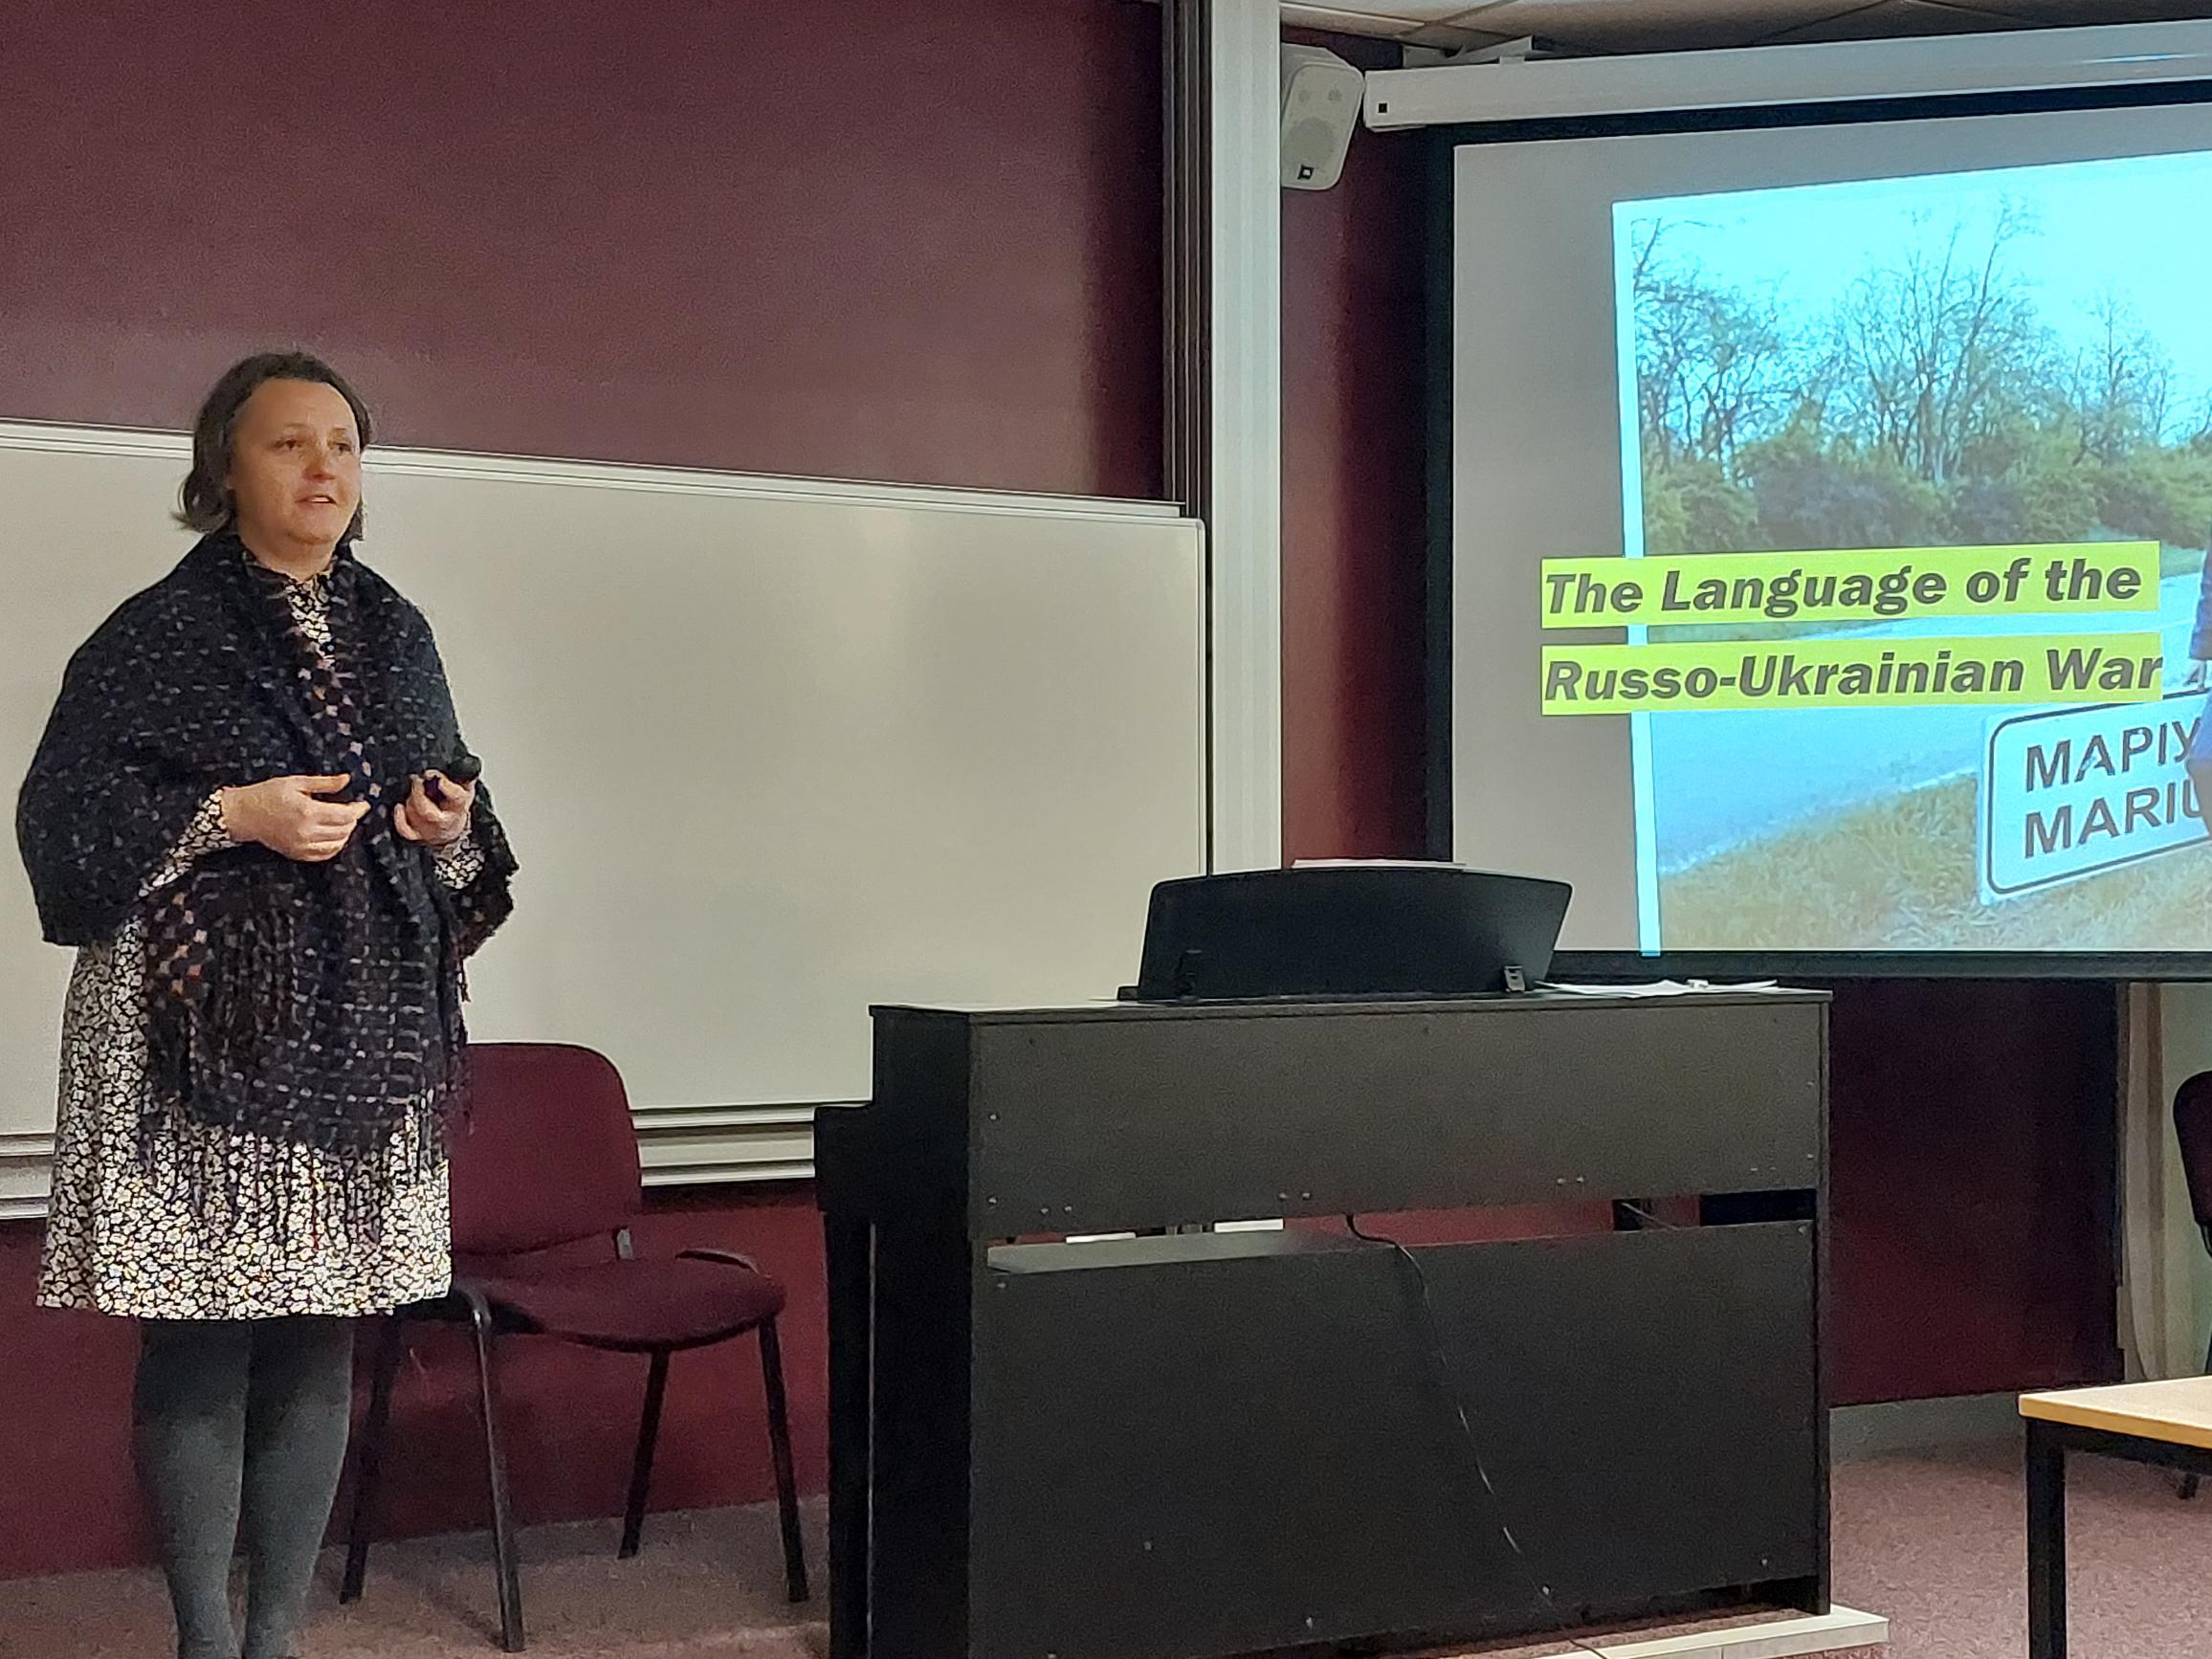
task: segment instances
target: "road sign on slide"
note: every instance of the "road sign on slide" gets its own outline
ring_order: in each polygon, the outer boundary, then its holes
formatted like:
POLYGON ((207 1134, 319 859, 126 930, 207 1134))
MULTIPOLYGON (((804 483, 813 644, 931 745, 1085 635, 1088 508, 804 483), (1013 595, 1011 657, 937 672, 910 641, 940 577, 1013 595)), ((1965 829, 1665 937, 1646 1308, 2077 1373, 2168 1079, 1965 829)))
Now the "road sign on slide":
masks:
POLYGON ((1999 719, 1988 724, 1980 794, 1979 867, 1982 902, 1992 904, 2192 846, 2209 839, 2184 761, 2208 696, 2202 688, 2168 694, 2157 701, 2048 710, 1999 719))

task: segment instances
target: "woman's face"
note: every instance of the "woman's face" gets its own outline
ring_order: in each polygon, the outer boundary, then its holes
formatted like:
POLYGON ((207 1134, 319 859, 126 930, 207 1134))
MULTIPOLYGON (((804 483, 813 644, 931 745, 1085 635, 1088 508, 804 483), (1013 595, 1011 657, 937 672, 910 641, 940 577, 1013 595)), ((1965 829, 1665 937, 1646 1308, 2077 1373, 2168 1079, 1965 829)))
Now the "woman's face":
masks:
POLYGON ((250 546, 294 551, 333 549, 350 523, 361 498, 360 442, 351 409, 337 389, 317 382, 274 379, 259 386, 239 411, 233 430, 232 465, 227 482, 233 500, 239 533, 250 546))

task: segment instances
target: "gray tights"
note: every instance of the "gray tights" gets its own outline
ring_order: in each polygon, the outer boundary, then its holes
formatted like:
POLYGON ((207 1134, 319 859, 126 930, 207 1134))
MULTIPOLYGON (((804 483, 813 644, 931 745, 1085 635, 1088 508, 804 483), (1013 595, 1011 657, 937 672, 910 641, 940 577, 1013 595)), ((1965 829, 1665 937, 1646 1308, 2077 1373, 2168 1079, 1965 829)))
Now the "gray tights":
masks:
POLYGON ((347 1319, 298 1316, 251 1320, 145 1320, 134 1399, 135 1450, 139 1475, 155 1515, 177 1624, 179 1659, 240 1659, 228 1591, 232 1556, 242 1543, 249 1572, 243 1659, 294 1659, 315 1563, 330 1513, 348 1437, 353 1328, 347 1319))

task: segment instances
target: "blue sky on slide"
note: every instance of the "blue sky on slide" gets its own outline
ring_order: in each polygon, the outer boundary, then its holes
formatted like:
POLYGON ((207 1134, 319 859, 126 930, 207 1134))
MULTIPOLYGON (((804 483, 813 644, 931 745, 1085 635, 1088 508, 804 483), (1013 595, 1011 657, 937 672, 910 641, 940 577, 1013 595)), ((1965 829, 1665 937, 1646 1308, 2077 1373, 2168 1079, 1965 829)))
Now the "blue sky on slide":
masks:
POLYGON ((2170 353, 2177 375, 2172 403, 2177 420, 2190 420, 2212 387, 2212 152, 2194 152, 1624 202, 1615 207, 1615 226, 1624 278, 1643 223, 1657 219, 1670 224, 1664 249, 1670 262, 1695 264, 1708 277, 1746 292, 1771 291, 1788 311, 1803 321, 1825 316, 1863 274, 1898 259, 1917 242, 1938 250, 1957 222, 1966 226, 1961 251, 1979 257, 2006 201, 2026 211, 2034 228, 2007 250, 2012 268, 2030 283, 2042 318, 2068 344, 2089 344, 2099 330, 2093 315, 2103 294, 2118 294, 2132 309, 2135 321, 2170 353))

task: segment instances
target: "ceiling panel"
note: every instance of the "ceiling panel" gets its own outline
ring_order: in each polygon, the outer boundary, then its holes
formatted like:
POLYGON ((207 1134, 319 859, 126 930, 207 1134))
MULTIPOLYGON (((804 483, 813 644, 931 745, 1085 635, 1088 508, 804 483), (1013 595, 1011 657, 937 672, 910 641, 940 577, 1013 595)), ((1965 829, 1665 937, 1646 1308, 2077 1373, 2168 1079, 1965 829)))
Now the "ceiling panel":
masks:
POLYGON ((1468 0, 1437 0, 1432 4, 1416 7, 1404 0, 1343 0, 1338 4, 1307 4, 1300 0, 1286 0, 1281 9, 1283 23, 1289 27, 1392 38, 1451 50, 1486 42, 1495 37, 1433 20, 1438 17, 1455 16, 1468 9, 1468 0))
POLYGON ((1510 37, 1453 23, 1426 26, 1400 36, 1407 45, 1431 47, 1448 52, 1452 52, 1498 44, 1510 37))
POLYGON ((2212 17, 2212 4, 2205 0, 1962 0, 1975 9, 1998 11, 2043 25, 2076 25, 2190 20, 2212 17))
POLYGON ((1870 39, 1924 34, 1984 33, 2035 26, 2025 19, 1990 10, 1970 9, 1937 0, 1884 0, 1831 19, 1768 35, 1766 43, 1796 43, 1870 39))
POLYGON ((2212 18, 2212 0, 1334 0, 1329 6, 1286 5, 1286 15, 1307 26, 1388 35, 1447 48, 1537 34, 1594 50, 1629 52, 2001 30, 2024 23, 2045 26, 2212 18))
POLYGON ((1541 35, 1582 46, 1626 52, 1736 46, 1834 17, 1852 9, 1853 0, 1501 0, 1494 4, 1461 12, 1452 25, 1506 36, 1541 35))
POLYGON ((1287 18, 1303 27, 1321 28, 1339 18, 1350 32, 1399 34, 1445 22, 1469 11, 1470 0, 1332 0, 1323 4, 1287 4, 1282 7, 1287 18))

